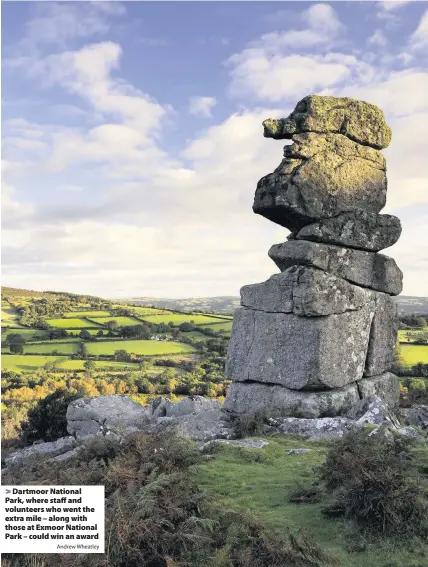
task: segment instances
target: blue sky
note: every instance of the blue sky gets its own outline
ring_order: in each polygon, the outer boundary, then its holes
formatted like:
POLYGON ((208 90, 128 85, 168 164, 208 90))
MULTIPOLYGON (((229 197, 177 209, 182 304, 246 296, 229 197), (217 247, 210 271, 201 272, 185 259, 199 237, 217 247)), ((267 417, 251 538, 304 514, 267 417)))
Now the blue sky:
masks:
POLYGON ((287 116, 302 97, 312 93, 356 97, 381 106, 393 133, 393 141, 384 152, 388 167, 388 202, 384 211, 401 217, 404 231, 400 241, 385 252, 394 257, 404 273, 404 294, 428 296, 428 170, 426 125, 428 121, 428 2, 37 2, 2 2, 2 246, 3 285, 37 289, 53 289, 111 297, 238 295, 241 285, 263 281, 278 270, 266 254, 272 243, 285 241, 288 231, 251 212, 257 180, 273 170, 281 160, 283 143, 263 138, 261 122, 268 117, 287 116))

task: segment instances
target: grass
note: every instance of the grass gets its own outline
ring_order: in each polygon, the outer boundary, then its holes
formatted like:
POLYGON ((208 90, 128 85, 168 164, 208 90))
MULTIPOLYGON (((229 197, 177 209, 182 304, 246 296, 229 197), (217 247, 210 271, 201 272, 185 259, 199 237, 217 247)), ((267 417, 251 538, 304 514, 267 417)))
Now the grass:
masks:
POLYGON ((171 314, 166 314, 143 316, 144 320, 154 323, 167 323, 172 322, 176 325, 186 322, 193 321, 196 325, 200 325, 212 323, 220 323, 223 321, 221 319, 217 319, 213 317, 209 317, 204 315, 187 315, 183 314, 169 313, 171 314))
POLYGON ((79 341, 73 342, 56 342, 42 343, 44 342, 28 344, 24 345, 24 354, 42 354, 51 355, 54 351, 58 351, 62 355, 69 355, 78 353, 79 345, 79 341))
POLYGON ((400 352, 403 358, 405 364, 410 366, 414 365, 418 363, 423 363, 428 364, 428 345, 412 345, 400 344, 400 352))
MULTIPOLYGON (((42 369, 47 362, 53 362, 64 357, 55 356, 33 355, 2 355, 2 371, 7 371, 30 372, 42 369)), ((65 370, 84 370, 84 360, 71 360, 67 359, 62 361, 58 364, 58 368, 65 370)), ((101 368, 137 368, 137 365, 132 363, 123 363, 112 361, 95 361, 96 367, 101 368)))
POLYGON ((217 323, 206 325, 208 324, 202 325, 203 327, 212 329, 214 331, 231 331, 232 327, 232 320, 231 322, 227 322, 217 323))
POLYGON ((140 340, 122 340, 118 341, 106 341, 87 344, 88 353, 91 355, 113 355, 116 350, 125 350, 129 353, 144 355, 170 354, 179 353, 194 352, 195 349, 191 346, 186 344, 170 341, 140 340))
POLYGON ((60 329, 75 328, 83 329, 89 327, 94 327, 98 325, 98 323, 79 318, 61 318, 59 319, 47 319, 47 323, 53 327, 60 328, 60 329))
POLYGON ((64 318, 69 318, 90 317, 107 317, 111 315, 108 311, 94 310, 92 311, 77 311, 69 312, 64 314, 64 318))
POLYGON ((184 332, 182 336, 191 338, 195 339, 199 341, 205 341, 212 337, 209 337, 200 332, 196 331, 192 331, 190 332, 184 332))
MULTIPOLYGON (((300 504, 289 503, 289 497, 300 483, 310 487, 316 478, 313 468, 323 464, 329 443, 313 443, 292 437, 279 436, 269 440, 269 445, 261 449, 244 449, 222 446, 210 461, 198 467, 194 473, 195 480, 210 494, 218 498, 225 498, 233 505, 237 504, 256 514, 272 529, 281 535, 288 525, 293 531, 302 527, 314 534, 318 543, 336 553, 341 567, 427 567, 428 545, 423 546, 423 556, 420 551, 394 548, 391 543, 368 547, 366 551, 355 553, 345 551, 348 529, 341 521, 327 518, 321 514, 322 503, 300 504), (286 455, 285 450, 293 448, 309 448, 312 452, 302 455, 286 455)), ((428 459, 428 448, 423 448, 426 453, 428 459)))
POLYGON ((131 317, 116 317, 112 316, 104 317, 95 317, 91 316, 93 317, 87 318, 97 324, 104 325, 111 321, 115 321, 119 326, 129 326, 136 325, 142 323, 137 318, 131 317))
POLYGON ((2 329, 2 340, 5 340, 8 335, 18 333, 22 336, 28 341, 33 340, 35 336, 40 337, 46 336, 47 332, 42 330, 36 329, 21 329, 18 331, 15 329, 6 328, 8 329, 2 329))
POLYGON ((7 325, 12 323, 16 323, 17 325, 17 320, 19 315, 17 310, 13 307, 6 304, 5 307, 2 307, 1 312, 1 317, 2 325, 7 325))

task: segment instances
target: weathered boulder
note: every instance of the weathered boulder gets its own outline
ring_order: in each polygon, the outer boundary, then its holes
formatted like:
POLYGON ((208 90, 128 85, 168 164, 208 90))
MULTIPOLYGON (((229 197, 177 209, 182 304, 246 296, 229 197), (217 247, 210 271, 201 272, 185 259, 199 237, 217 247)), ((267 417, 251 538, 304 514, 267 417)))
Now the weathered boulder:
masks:
POLYGON ((396 413, 393 409, 388 407, 377 395, 371 395, 361 400, 350 409, 347 414, 347 417, 355 421, 359 425, 379 425, 384 424, 392 426, 399 429, 401 426, 396 413))
POLYGON ((78 439, 93 435, 124 432, 131 427, 141 428, 148 423, 150 418, 148 410, 124 395, 106 395, 108 396, 90 397, 82 398, 74 401, 69 404, 66 415, 67 423, 67 431, 78 439))
POLYGON ((406 413, 406 422, 408 425, 412 425, 420 427, 424 430, 428 430, 428 406, 424 405, 419 405, 415 404, 408 409, 406 413))
POLYGON ((365 369, 364 376, 376 376, 381 374, 391 368, 394 360, 395 346, 397 338, 398 328, 397 306, 394 300, 387 294, 375 292, 376 301, 375 308, 375 314, 372 323, 365 369))
POLYGON ((293 136, 294 143, 284 147, 284 159, 274 172, 262 178, 258 183, 253 206, 253 211, 291 230, 299 229, 320 219, 334 217, 344 212, 367 211, 378 213, 385 206, 387 185, 385 159, 378 151, 358 144, 341 135, 329 134, 306 133, 293 136))
POLYGON ((279 274, 272 275, 266 282, 258 284, 248 285, 241 288, 241 305, 248 308, 267 312, 282 313, 292 313, 296 315, 308 317, 336 314, 359 309, 372 299, 374 292, 361 288, 333 275, 318 269, 301 266, 293 266, 279 274))
POLYGON ((296 233, 289 235, 288 240, 307 240, 377 252, 391 246, 397 242, 401 234, 402 229, 400 220, 394 216, 385 214, 381 215, 368 212, 359 211, 358 213, 344 213, 332 218, 324 219, 304 227, 296 233))
POLYGON ((179 417, 184 415, 205 413, 211 411, 216 411, 221 409, 222 405, 219 401, 203 397, 203 396, 196 395, 185 398, 177 403, 169 405, 166 410, 166 417, 179 417))
POLYGON ((282 272, 294 265, 305 265, 321 269, 360 286, 393 295, 398 295, 402 290, 402 273, 393 259, 381 254, 354 249, 300 240, 292 240, 287 242, 273 245, 268 252, 269 256, 282 272))
POLYGON ((308 418, 304 419, 295 417, 279 418, 269 420, 270 425, 280 432, 286 434, 300 435, 309 437, 311 441, 316 441, 324 438, 337 437, 341 437, 350 431, 360 429, 372 424, 377 428, 388 428, 401 434, 416 437, 412 431, 407 431, 408 428, 402 428, 395 414, 383 403, 381 399, 375 396, 371 396, 356 403, 353 408, 346 416, 324 417, 313 419, 308 418))
POLYGON ((224 410, 233 414, 242 414, 260 411, 264 412, 268 415, 285 415, 307 418, 316 418, 322 416, 334 416, 343 414, 359 401, 359 394, 355 384, 332 390, 315 392, 307 391, 295 391, 281 386, 250 382, 233 382, 230 386, 224 405, 224 410))
POLYGON ((178 417, 190 414, 196 414, 207 411, 221 409, 221 403, 216 400, 212 400, 198 395, 194 395, 183 399, 178 402, 174 403, 166 398, 160 397, 153 400, 148 409, 149 416, 153 419, 156 419, 160 417, 178 417))
POLYGON ((374 299, 358 310, 343 313, 311 318, 281 313, 267 313, 241 307, 235 311, 225 373, 225 378, 234 381, 249 381, 276 384, 295 390, 308 389, 339 388, 362 378, 366 357, 371 323, 374 312, 374 299))
POLYGON ((371 146, 377 149, 387 148, 391 140, 391 129, 387 126, 384 115, 381 109, 370 103, 346 97, 337 97, 313 95, 308 95, 298 102, 293 112, 286 118, 278 120, 270 119, 263 121, 264 136, 276 139, 290 139, 293 135, 304 132, 325 132, 339 133, 365 146, 371 146))
POLYGON ((328 417, 316 419, 304 419, 293 417, 289 417, 281 420, 271 420, 273 426, 281 433, 289 435, 299 435, 309 437, 309 441, 317 441, 328 438, 338 438, 342 437, 352 430, 358 428, 353 420, 343 417, 328 417))
POLYGON ((189 439, 196 441, 205 442, 213 439, 222 438, 229 438, 233 436, 232 430, 230 424, 226 422, 226 415, 222 412, 221 405, 215 409, 207 409, 198 413, 182 414, 175 417, 159 417, 149 430, 158 432, 166 430, 172 430, 189 439))
POLYGON ((397 408, 399 404, 400 392, 399 380, 395 375, 389 372, 386 372, 380 375, 368 378, 364 378, 358 381, 357 386, 361 398, 366 398, 372 396, 376 396, 382 400, 389 408, 397 408))
POLYGON ((167 409, 174 404, 166 398, 162 397, 158 397, 153 400, 150 404, 148 408, 148 414, 151 419, 156 419, 160 417, 165 417, 167 414, 167 409))
POLYGON ((6 466, 9 466, 19 464, 39 456, 47 457, 60 455, 68 452, 74 449, 76 445, 76 440, 71 436, 69 437, 63 437, 51 442, 46 442, 36 443, 31 446, 16 451, 8 455, 5 459, 6 466))

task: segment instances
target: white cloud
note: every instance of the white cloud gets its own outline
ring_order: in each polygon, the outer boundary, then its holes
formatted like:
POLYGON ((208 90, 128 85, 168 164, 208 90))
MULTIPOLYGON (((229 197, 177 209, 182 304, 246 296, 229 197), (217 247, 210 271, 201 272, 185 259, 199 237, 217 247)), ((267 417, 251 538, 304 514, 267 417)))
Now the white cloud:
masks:
POLYGON ((373 34, 368 40, 368 44, 381 46, 382 47, 386 45, 387 45, 388 41, 382 30, 377 29, 373 34))
POLYGON ((379 4, 383 10, 387 11, 388 12, 396 10, 402 7, 406 4, 408 4, 410 0, 391 0, 387 1, 383 1, 379 2, 379 4))
POLYGON ((216 105, 217 101, 214 97, 199 96, 197 97, 192 97, 190 100, 189 109, 189 113, 197 116, 206 117, 212 117, 212 108, 216 105))
POLYGON ((96 2, 47 2, 35 3, 35 16, 26 23, 26 37, 19 45, 20 49, 27 52, 32 49, 42 47, 49 44, 59 45, 64 48, 70 40, 106 34, 111 28, 111 23, 108 19, 112 16, 120 16, 126 13, 126 8, 120 1, 110 2, 94 1, 96 2))
POLYGON ((418 49, 416 50, 422 49, 428 47, 428 10, 426 10, 421 19, 416 30, 415 30, 410 39, 410 45, 412 49, 418 49))
MULTIPOLYGON (((50 134, 53 148, 46 165, 52 170, 57 172, 78 160, 109 163, 114 166, 118 163, 132 164, 149 174, 167 160, 166 154, 157 147, 155 140, 159 135, 166 119, 172 110, 170 106, 160 104, 125 81, 113 78, 113 72, 119 68, 122 51, 119 45, 111 42, 103 42, 87 46, 77 51, 69 51, 35 60, 29 65, 27 61, 24 68, 33 78, 43 81, 46 87, 58 85, 87 102, 91 110, 103 120, 102 124, 88 129, 60 128, 50 134)), ((112 176, 117 173, 112 169, 112 176)), ((133 176, 136 171, 129 171, 133 176)))
POLYGON ((302 13, 302 19, 308 23, 311 28, 321 31, 331 36, 334 36, 344 30, 344 25, 339 20, 334 9, 328 4, 316 3, 302 13))
POLYGON ((282 56, 278 54, 269 57, 264 50, 253 48, 234 55, 229 60, 229 64, 233 66, 230 74, 232 78, 229 89, 231 96, 236 97, 246 96, 249 92, 258 99, 275 102, 285 99, 297 100, 301 97, 338 84, 350 80, 353 74, 363 76, 370 70, 369 66, 351 56, 344 56, 332 53, 325 55, 294 55, 282 56))
POLYGON ((118 44, 111 42, 103 42, 87 46, 77 51, 69 51, 56 55, 52 55, 43 60, 36 63, 29 71, 33 75, 42 77, 48 85, 57 84, 87 100, 96 111, 115 117, 131 124, 140 131, 140 136, 149 137, 160 125, 160 120, 170 108, 162 106, 146 94, 141 92, 125 81, 114 79, 112 75, 113 71, 119 68, 122 51, 118 44))

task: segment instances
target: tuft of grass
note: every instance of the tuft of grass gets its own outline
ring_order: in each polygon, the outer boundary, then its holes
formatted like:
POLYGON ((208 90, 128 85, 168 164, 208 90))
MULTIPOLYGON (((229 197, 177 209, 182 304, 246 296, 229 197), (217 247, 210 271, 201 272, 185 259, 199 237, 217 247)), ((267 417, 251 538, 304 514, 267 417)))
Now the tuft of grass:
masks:
POLYGON ((233 432, 237 439, 266 434, 270 429, 268 425, 268 416, 266 412, 260 411, 231 417, 233 432))
POLYGON ((417 536, 425 538, 428 536, 428 484, 418 475, 411 440, 397 435, 388 436, 380 434, 371 437, 365 430, 350 433, 336 443, 327 455, 326 462, 320 469, 321 477, 327 489, 333 492, 334 500, 324 511, 329 516, 344 517, 355 522, 361 531, 374 537, 391 537, 402 540, 417 536))

